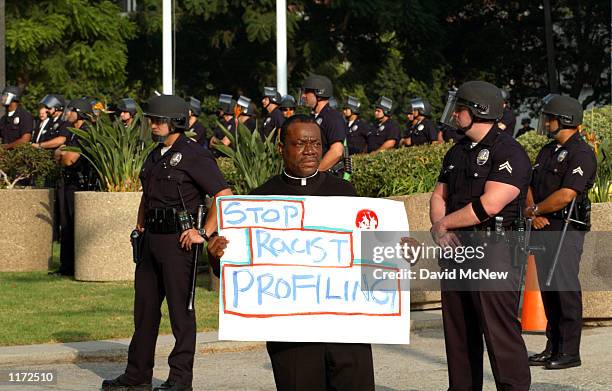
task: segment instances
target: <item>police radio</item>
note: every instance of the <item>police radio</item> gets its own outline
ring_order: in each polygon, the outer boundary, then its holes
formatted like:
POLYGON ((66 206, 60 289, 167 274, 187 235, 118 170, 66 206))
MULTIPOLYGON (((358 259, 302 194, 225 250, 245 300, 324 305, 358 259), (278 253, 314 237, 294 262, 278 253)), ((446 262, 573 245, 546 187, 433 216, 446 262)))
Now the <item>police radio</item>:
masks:
POLYGON ((180 186, 177 182, 177 187, 179 195, 183 209, 176 214, 181 233, 194 227, 194 223, 193 216, 187 211, 186 207, 181 190, 180 186))

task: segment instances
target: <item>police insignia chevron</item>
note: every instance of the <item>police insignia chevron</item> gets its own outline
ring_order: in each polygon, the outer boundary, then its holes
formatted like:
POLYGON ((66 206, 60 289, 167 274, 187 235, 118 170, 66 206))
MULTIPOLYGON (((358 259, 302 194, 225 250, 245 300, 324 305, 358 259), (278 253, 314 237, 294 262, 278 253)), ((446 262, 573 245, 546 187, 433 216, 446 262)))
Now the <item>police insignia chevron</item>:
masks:
POLYGON ((573 174, 580 174, 578 175, 583 176, 583 171, 579 165, 578 167, 573 170, 572 173, 573 174))
POLYGON ((509 162, 510 161, 506 161, 499 166, 498 170, 500 171, 504 170, 508 171, 508 173, 512 174, 512 167, 509 162))

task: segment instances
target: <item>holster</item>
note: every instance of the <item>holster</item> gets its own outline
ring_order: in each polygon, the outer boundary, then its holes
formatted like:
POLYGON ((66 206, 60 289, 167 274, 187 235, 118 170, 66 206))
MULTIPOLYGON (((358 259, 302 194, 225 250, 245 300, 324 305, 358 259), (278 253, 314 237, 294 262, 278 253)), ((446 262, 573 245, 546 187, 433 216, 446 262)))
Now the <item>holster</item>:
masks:
POLYGON ((144 235, 137 230, 133 230, 130 236, 131 243, 133 252, 133 262, 137 264, 142 261, 143 246, 144 240, 144 235))

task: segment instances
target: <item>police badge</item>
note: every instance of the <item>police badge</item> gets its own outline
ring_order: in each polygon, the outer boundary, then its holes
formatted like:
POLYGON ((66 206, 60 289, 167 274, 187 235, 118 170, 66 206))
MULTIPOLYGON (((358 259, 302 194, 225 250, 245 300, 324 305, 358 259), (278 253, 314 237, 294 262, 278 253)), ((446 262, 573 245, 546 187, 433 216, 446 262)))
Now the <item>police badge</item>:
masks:
POLYGON ((478 153, 477 158, 477 164, 481 166, 485 164, 488 161, 489 157, 489 153, 490 153, 488 149, 483 149, 478 153))
POLYGON ((423 124, 419 124, 417 127, 418 132, 419 131, 422 131, 424 129, 424 125, 423 124))
POLYGON ((322 124, 323 120, 324 119, 320 117, 316 119, 316 123, 320 126, 322 124))
POLYGON ((182 158, 182 154, 179 152, 177 152, 173 154, 170 160, 170 165, 173 166, 173 167, 178 165, 182 158))
POLYGON ((20 119, 19 117, 15 117, 13 121, 14 126, 15 125, 18 125, 20 123, 20 119))
POLYGON ((264 123, 264 125, 265 125, 269 124, 272 118, 271 117, 267 117, 264 123))
POLYGON ((566 150, 562 150, 559 154, 557 158, 557 161, 560 163, 565 159, 568 153, 568 151, 566 150))
POLYGON ((352 131, 356 131, 358 128, 358 126, 357 125, 353 125, 351 128, 352 131))

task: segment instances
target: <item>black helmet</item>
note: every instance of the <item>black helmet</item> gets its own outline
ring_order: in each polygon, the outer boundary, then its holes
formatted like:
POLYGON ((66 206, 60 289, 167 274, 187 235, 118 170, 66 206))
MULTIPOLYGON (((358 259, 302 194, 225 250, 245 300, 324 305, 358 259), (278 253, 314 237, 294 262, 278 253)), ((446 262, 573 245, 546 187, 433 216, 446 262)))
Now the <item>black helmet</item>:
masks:
POLYGON ((383 112, 385 116, 390 116, 393 106, 393 102, 391 99, 384 96, 381 96, 376 102, 375 107, 378 108, 382 109, 383 112))
POLYGON ((430 117, 432 109, 431 106, 425 99, 419 97, 414 99, 410 100, 410 104, 413 111, 417 110, 419 114, 424 116, 426 117, 430 117))
POLYGON ((321 75, 311 75, 303 82, 302 89, 307 91, 309 90, 314 92, 317 97, 329 99, 333 94, 333 87, 332 83, 329 78, 321 75))
POLYGON ((201 107, 201 101, 197 99, 194 97, 189 97, 187 101, 188 105, 189 103, 189 108, 192 113, 192 115, 196 116, 196 117, 200 115, 202 110, 201 107))
POLYGON ((344 108, 347 108, 351 110, 353 114, 360 114, 360 108, 361 104, 358 99, 358 98, 349 95, 344 103, 344 108))
POLYGON ((167 119, 176 130, 183 130, 187 128, 189 112, 189 106, 185 100, 175 95, 161 95, 152 97, 147 103, 147 112, 144 113, 145 117, 167 119))
MULTIPOLYGON (((492 84, 484 81, 468 81, 460 86, 455 95, 456 105, 467 107, 474 117, 482 119, 495 121, 501 118, 503 113, 503 100, 501 94, 501 90, 492 84)), ((450 102, 450 94, 449 96, 449 104, 450 102)))
POLYGON ((241 114, 248 115, 252 115, 252 113, 249 113, 249 107, 251 104, 251 99, 247 97, 243 96, 240 96, 236 103, 241 109, 241 114))
POLYGON ((548 115, 557 117, 561 125, 565 127, 576 127, 582 123, 583 115, 583 109, 579 101, 571 97, 554 94, 550 94, 544 98, 544 104, 542 108, 542 113, 548 115))
POLYGON ((256 107, 254 103, 252 102, 251 101, 248 105, 248 107, 242 109, 241 114, 242 115, 249 116, 253 116, 255 113, 256 107))
POLYGON ((6 86, 2 92, 1 103, 4 106, 8 106, 11 102, 16 101, 16 102, 20 101, 21 95, 21 91, 19 87, 15 86, 6 86))
POLYGON ((296 102, 295 98, 291 95, 284 95, 280 103, 280 108, 288 108, 295 109, 296 107, 296 102))
POLYGON ((222 111, 227 114, 231 114, 233 113, 233 109, 237 101, 233 100, 232 95, 228 94, 220 94, 218 101, 218 110, 222 111))
POLYGON ((275 104, 280 105, 282 99, 281 95, 275 88, 271 87, 264 87, 264 96, 269 98, 270 102, 275 104))
POLYGON ((531 123, 531 119, 528 117, 526 117, 522 119, 521 122, 522 125, 530 124, 531 123))
POLYGON ((52 94, 48 94, 43 97, 39 103, 40 106, 44 106, 47 108, 53 108, 60 111, 63 111, 65 104, 62 97, 58 95, 52 94))
POLYGON ((133 99, 129 98, 123 98, 125 99, 121 99, 117 105, 117 111, 122 112, 127 112, 132 116, 134 116, 137 110, 137 106, 135 101, 133 99))
POLYGON ((91 100, 87 98, 82 98, 73 100, 68 103, 66 107, 67 109, 65 114, 71 111, 77 112, 78 119, 85 120, 91 120, 94 114, 91 103, 91 100))

